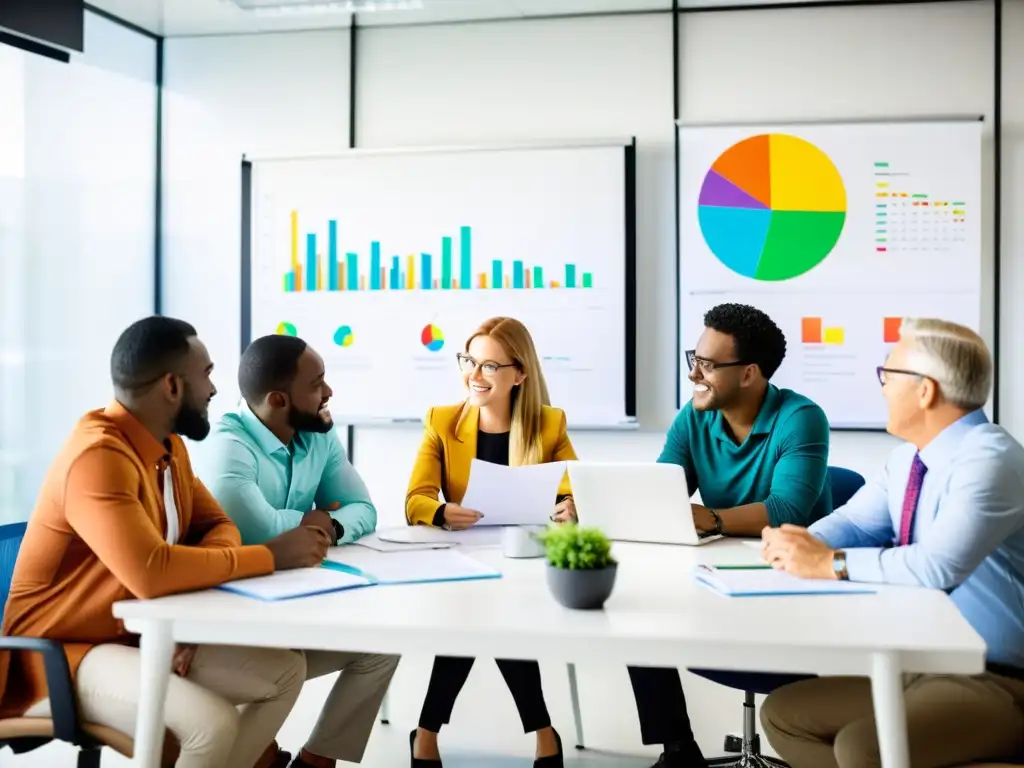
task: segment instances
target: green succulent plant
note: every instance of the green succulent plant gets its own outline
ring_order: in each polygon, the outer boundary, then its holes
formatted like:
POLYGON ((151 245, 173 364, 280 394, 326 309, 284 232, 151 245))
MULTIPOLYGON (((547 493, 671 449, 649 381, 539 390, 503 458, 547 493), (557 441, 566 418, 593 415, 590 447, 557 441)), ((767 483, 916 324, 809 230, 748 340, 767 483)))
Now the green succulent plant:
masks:
POLYGON ((603 569, 616 563, 611 554, 611 542, 599 529, 582 527, 575 524, 551 525, 537 537, 544 544, 547 560, 553 567, 569 570, 592 570, 603 569))

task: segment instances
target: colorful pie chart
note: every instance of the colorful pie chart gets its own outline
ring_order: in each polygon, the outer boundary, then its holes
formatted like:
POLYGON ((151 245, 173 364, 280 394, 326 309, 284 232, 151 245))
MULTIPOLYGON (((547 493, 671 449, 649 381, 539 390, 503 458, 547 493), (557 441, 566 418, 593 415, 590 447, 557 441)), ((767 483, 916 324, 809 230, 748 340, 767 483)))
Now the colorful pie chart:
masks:
POLYGON ((352 345, 354 341, 354 335, 351 326, 347 325, 341 325, 335 332, 333 339, 335 344, 341 347, 348 347, 352 345))
POLYGON ((438 326, 431 323, 425 326, 421 332, 421 342, 425 348, 432 352, 436 352, 442 349, 444 342, 444 337, 442 331, 438 326))
POLYGON ((292 323, 286 322, 281 322, 277 327, 276 334, 279 335, 297 336, 297 329, 292 323))
POLYGON ((730 270, 745 277, 761 281, 784 281, 803 275, 821 263, 833 250, 841 236, 846 218, 847 202, 843 180, 832 160, 814 144, 793 135, 776 133, 752 136, 729 147, 715 161, 704 179, 698 202, 698 220, 705 242, 716 258, 730 270))

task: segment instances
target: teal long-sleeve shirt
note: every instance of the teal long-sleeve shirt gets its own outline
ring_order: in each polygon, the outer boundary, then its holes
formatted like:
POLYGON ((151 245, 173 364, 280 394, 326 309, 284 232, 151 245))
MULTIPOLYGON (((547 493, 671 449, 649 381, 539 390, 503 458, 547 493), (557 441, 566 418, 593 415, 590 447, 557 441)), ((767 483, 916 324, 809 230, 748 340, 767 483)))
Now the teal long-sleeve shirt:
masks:
POLYGON ((327 508, 336 503, 341 506, 330 514, 344 527, 344 536, 338 543, 351 543, 376 529, 377 513, 365 484, 346 456, 335 430, 322 434, 305 432, 297 433, 288 447, 265 426, 243 401, 237 410, 222 417, 207 441, 202 479, 227 514, 240 529, 243 544, 260 544, 298 526, 303 516, 315 507, 327 508))
POLYGON ((735 444, 719 411, 696 411, 689 402, 674 419, 658 462, 678 464, 684 468, 690 493, 700 490, 702 503, 713 509, 724 509, 760 502, 766 505, 770 525, 775 528, 785 523, 808 526, 832 511, 831 489, 827 477, 830 432, 827 418, 820 407, 804 396, 769 384, 765 399, 751 431, 742 444, 735 444))

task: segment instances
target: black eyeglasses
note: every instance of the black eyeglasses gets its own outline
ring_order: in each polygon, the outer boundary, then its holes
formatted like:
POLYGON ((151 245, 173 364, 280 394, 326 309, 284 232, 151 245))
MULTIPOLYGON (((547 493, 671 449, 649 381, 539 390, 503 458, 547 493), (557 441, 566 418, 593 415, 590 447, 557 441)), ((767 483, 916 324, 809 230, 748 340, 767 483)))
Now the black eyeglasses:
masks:
POLYGON ((890 368, 883 366, 877 366, 876 373, 880 384, 884 386, 886 383, 888 373, 889 374, 910 376, 920 378, 927 378, 925 375, 919 372, 903 369, 890 368))
POLYGON ((742 361, 720 362, 713 361, 697 357, 695 350, 687 350, 685 353, 688 367, 691 372, 699 365, 703 373, 710 373, 720 368, 737 367, 749 365, 749 363, 742 361))
POLYGON ((457 353, 457 358, 460 369, 466 373, 473 372, 478 366, 485 376, 493 376, 499 370, 503 368, 518 367, 517 363, 505 364, 501 364, 491 361, 486 361, 482 363, 478 363, 475 359, 462 353, 457 353))

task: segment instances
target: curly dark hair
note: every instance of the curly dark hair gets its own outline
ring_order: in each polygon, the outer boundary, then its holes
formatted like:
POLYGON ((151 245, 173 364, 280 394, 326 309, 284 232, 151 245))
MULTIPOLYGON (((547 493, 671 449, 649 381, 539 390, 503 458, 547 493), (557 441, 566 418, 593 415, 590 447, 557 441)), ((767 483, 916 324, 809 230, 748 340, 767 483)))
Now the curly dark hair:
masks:
POLYGON ((737 359, 748 364, 756 364, 765 378, 770 379, 781 365, 786 353, 786 340, 784 334, 768 315, 756 308, 748 305, 733 303, 716 305, 705 314, 704 323, 705 327, 733 337, 737 359))

